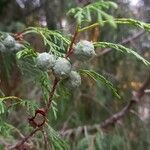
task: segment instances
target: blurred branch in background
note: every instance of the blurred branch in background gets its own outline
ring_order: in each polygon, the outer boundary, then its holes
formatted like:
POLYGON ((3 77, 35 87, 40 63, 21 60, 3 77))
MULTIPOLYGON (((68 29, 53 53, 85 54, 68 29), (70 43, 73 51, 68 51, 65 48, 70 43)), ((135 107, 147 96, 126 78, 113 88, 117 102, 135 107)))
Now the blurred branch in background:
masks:
POLYGON ((100 128, 105 131, 108 128, 113 126, 120 120, 128 114, 133 106, 138 103, 139 103, 142 98, 146 93, 145 94, 145 89, 150 85, 150 74, 149 72, 148 78, 143 85, 135 92, 134 90, 132 93, 132 98, 128 103, 127 105, 123 107, 120 111, 114 114, 110 117, 101 123, 100 124, 90 125, 80 126, 74 129, 71 129, 61 130, 60 133, 63 137, 72 138, 70 137, 75 137, 76 133, 77 132, 81 134, 83 134, 85 129, 86 126, 86 128, 88 132, 88 133, 92 133, 92 134, 100 129, 100 128))

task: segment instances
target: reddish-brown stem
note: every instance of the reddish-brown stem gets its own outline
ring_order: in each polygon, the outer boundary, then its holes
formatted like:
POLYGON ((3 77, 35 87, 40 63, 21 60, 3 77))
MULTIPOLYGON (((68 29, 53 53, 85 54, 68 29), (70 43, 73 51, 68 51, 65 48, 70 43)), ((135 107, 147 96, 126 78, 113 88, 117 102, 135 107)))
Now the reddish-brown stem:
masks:
MULTIPOLYGON (((56 89, 57 85, 59 81, 59 80, 56 76, 55 78, 52 90, 50 94, 49 100, 48 101, 47 106, 45 110, 45 112, 46 114, 51 106, 53 96, 56 89)), ((73 45, 75 41, 78 34, 78 28, 79 30, 78 26, 77 26, 72 39, 69 47, 65 57, 66 58, 70 56, 71 53, 72 55, 73 49, 73 45)))
MULTIPOLYGON (((47 105, 45 112, 46 114, 48 111, 48 110, 51 106, 52 99, 57 86, 57 85, 60 80, 56 77, 55 78, 52 90, 50 94, 50 95, 47 105)), ((75 41, 78 34, 79 27, 77 26, 72 39, 70 45, 66 54, 65 58, 69 57, 70 55, 73 51, 73 45, 75 41)))
POLYGON ((50 93, 50 94, 47 105, 45 111, 46 114, 51 106, 52 100, 52 99, 54 95, 57 85, 59 81, 59 80, 56 76, 55 78, 52 90, 50 93))
POLYGON ((69 57, 72 53, 73 51, 73 45, 79 32, 78 31, 78 25, 75 31, 72 39, 70 45, 66 54, 65 58, 69 57))

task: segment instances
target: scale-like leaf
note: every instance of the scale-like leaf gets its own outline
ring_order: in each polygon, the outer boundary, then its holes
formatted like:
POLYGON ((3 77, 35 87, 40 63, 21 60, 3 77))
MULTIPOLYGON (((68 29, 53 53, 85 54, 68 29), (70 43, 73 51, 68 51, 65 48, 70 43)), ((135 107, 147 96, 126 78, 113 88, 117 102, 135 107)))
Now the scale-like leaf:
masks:
POLYGON ((0 100, 0 114, 2 114, 6 112, 4 111, 8 111, 11 107, 12 110, 16 105, 20 105, 24 107, 27 111, 33 114, 34 114, 35 110, 38 108, 38 104, 32 100, 33 101, 29 100, 24 100, 20 98, 13 96, 9 96, 7 97, 1 97, 0 100), (9 108, 8 110, 7 106, 4 104, 7 103, 7 101, 11 101, 12 103, 9 107, 9 108))
MULTIPOLYGON (((123 24, 132 26, 143 29, 146 31, 150 32, 150 23, 146 23, 141 21, 129 18, 114 18, 113 20, 113 24, 114 23, 118 25, 120 24, 121 25, 123 24)), ((79 30, 79 32, 83 32, 87 30, 95 27, 100 25, 110 23, 111 19, 110 18, 106 18, 106 20, 101 20, 101 18, 99 18, 98 22, 95 23, 89 26, 84 27, 79 30)))
POLYGON ((16 54, 17 59, 19 59, 29 57, 36 57, 37 55, 37 54, 33 49, 29 48, 25 48, 24 50, 20 51, 16 54))
POLYGON ((119 93, 118 95, 117 91, 113 86, 111 82, 106 79, 106 78, 94 71, 90 70, 80 70, 80 73, 83 75, 87 75, 98 83, 101 83, 108 87, 117 98, 120 98, 119 93))
POLYGON ((22 100, 19 104, 24 107, 25 107, 27 111, 31 114, 34 114, 36 109, 38 109, 38 104, 32 100, 33 101, 29 100, 22 100))
POLYGON ((119 19, 115 19, 115 22, 118 24, 126 24, 134 26, 145 30, 150 32, 150 23, 146 23, 141 21, 129 18, 117 18, 119 19))
POLYGON ((96 46, 94 47, 105 48, 111 48, 119 51, 123 53, 128 53, 134 56, 141 61, 146 65, 150 65, 150 62, 145 59, 137 53, 131 49, 129 48, 127 48, 119 44, 112 43, 106 42, 97 42, 93 44, 96 46))
POLYGON ((0 115, 5 113, 6 112, 6 108, 5 104, 1 101, 0 102, 0 115))
POLYGON ((52 104, 52 106, 51 106, 55 119, 57 119, 57 115, 58 109, 57 108, 57 104, 53 99, 52 104))
POLYGON ((102 1, 94 3, 84 6, 86 7, 81 8, 79 7, 73 8, 68 11, 68 15, 70 15, 74 17, 79 25, 80 25, 84 22, 92 22, 92 16, 93 14, 96 15, 98 21, 102 26, 103 24, 103 19, 105 20, 109 20, 109 23, 114 26, 116 27, 116 25, 114 21, 113 20, 113 16, 112 16, 109 14, 103 11, 104 10, 112 8, 117 8, 117 4, 113 2, 107 1, 102 1))
POLYGON ((49 48, 46 50, 50 52, 48 53, 52 53, 57 56, 61 56, 65 53, 66 53, 68 45, 70 44, 70 40, 65 36, 61 33, 60 33, 57 31, 50 30, 46 28, 36 27, 31 27, 27 28, 25 33, 23 34, 34 33, 41 35, 42 38, 44 42, 44 44, 49 48))

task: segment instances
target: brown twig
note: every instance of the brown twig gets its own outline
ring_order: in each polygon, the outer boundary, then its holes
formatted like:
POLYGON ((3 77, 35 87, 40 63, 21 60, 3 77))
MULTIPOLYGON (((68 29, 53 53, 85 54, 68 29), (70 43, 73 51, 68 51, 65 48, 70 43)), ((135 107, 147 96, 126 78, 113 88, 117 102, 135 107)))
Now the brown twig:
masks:
POLYGON ((104 129, 115 124, 116 122, 122 118, 128 113, 131 108, 136 102, 135 100, 131 100, 123 109, 115 114, 114 114, 109 118, 105 120, 105 121, 101 123, 100 127, 103 129, 104 129))
POLYGON ((150 83, 150 73, 146 82, 145 82, 137 92, 133 92, 132 96, 133 94, 132 98, 126 106, 120 111, 113 115, 109 118, 107 119, 102 123, 101 124, 101 128, 106 128, 111 125, 115 124, 115 123, 126 115, 130 110, 134 104, 138 103, 141 98, 143 97, 145 92, 144 92, 147 87, 150 83))
POLYGON ((66 55, 65 58, 69 57, 72 53, 73 51, 73 45, 75 41, 78 34, 78 28, 79 30, 78 26, 77 26, 72 39, 69 47, 66 55))
POLYGON ((51 150, 50 146, 48 142, 48 138, 46 132, 47 131, 42 130, 42 132, 44 139, 45 146, 45 150, 51 150))
POLYGON ((56 77, 55 77, 52 90, 50 93, 50 94, 47 105, 45 111, 46 114, 51 106, 52 100, 52 99, 54 95, 58 82, 59 84, 59 79, 56 77))
POLYGON ((13 149, 18 149, 19 150, 21 146, 23 146, 25 142, 27 142, 29 138, 30 138, 38 131, 42 129, 39 128, 37 128, 33 130, 29 135, 22 139, 22 141, 17 143, 17 144, 12 146, 7 149, 11 149, 9 150, 13 149))

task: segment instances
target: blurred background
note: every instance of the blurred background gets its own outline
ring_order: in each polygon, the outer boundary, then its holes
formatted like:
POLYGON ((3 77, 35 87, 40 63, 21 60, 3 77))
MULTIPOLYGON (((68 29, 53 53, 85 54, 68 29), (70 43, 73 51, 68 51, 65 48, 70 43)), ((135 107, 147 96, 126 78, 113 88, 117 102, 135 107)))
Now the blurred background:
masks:
MULTIPOLYGON (((122 109, 130 100, 133 92, 139 89, 144 81, 148 78, 150 70, 135 58, 128 55, 123 55, 113 50, 104 49, 102 50, 97 50, 98 56, 88 64, 82 64, 88 68, 92 69, 103 75, 114 84, 117 88, 121 96, 121 100, 116 99, 106 87, 102 85, 96 85, 87 78, 83 78, 81 87, 71 93, 58 93, 60 97, 56 99, 58 112, 57 111, 58 116, 56 120, 51 114, 49 118, 52 126, 64 136, 69 141, 72 150, 98 150, 100 149, 98 145, 100 145, 102 150, 150 150, 150 96, 148 87, 146 93, 142 98, 139 104, 132 108, 127 116, 116 123, 116 125, 104 131, 88 131, 86 127, 92 127, 102 122, 110 116, 122 109), (70 134, 66 131, 70 129, 74 129, 74 135, 70 134), (83 127, 84 125, 85 129, 81 132, 79 127, 83 127)), ((23 31, 26 27, 33 26, 47 27, 51 30, 59 30, 66 34, 72 34, 75 25, 75 21, 66 15, 68 10, 73 7, 86 5, 86 4, 95 1, 85 0, 0 0, 0 31, 12 32, 14 33, 23 31)), ((0 92, 7 96, 13 95, 27 99, 32 99, 36 101, 40 100, 42 96, 42 92, 40 88, 32 79, 21 74, 21 72, 16 63, 15 57, 11 55, 3 56, 0 54, 0 92)), ((132 27, 126 26, 118 26, 116 30, 107 25, 102 28, 95 28, 82 35, 82 38, 94 41, 108 41, 116 43, 121 43, 127 47, 133 48, 141 55, 149 61, 150 55, 150 34, 132 27)), ((150 0, 113 0, 118 4, 119 8, 116 10, 109 10, 109 13, 118 18, 134 18, 146 22, 150 22, 150 0)), ((26 134, 26 113, 24 116, 22 109, 16 107, 16 111, 12 113, 9 118, 9 122, 19 129, 24 134, 26 134)), ((25 39, 30 42, 36 50, 40 52, 44 51, 43 43, 40 37, 33 35, 29 35, 25 39)), ((10 134, 8 134, 5 139, 11 139, 10 134)), ((5 141, 1 136, 0 141, 5 141)), ((43 149, 38 145, 37 145, 38 149, 43 149)))

